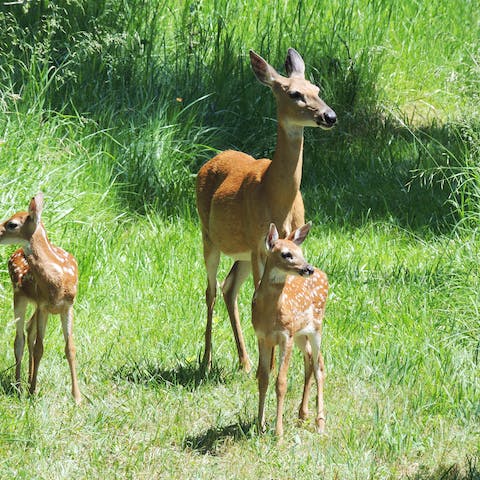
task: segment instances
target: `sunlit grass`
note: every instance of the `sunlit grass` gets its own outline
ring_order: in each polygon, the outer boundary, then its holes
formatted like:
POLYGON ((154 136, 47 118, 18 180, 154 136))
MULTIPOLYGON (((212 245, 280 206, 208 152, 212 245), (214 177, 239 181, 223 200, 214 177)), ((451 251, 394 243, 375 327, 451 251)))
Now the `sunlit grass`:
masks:
MULTIPOLYGON (((71 398, 59 319, 50 319, 36 397, 17 396, 12 386, 14 322, 6 261, 13 246, 0 249, 0 478, 348 478, 478 479, 480 400, 478 185, 478 51, 475 27, 479 14, 473 2, 388 2, 384 1, 334 2, 155 2, 139 1, 124 3, 72 1, 60 7, 50 2, 34 2, 0 11, 0 217, 25 209, 32 194, 41 189, 46 197, 44 221, 51 240, 75 254, 80 265, 80 287, 75 309, 75 337, 83 405, 76 409, 71 398), (271 93, 256 81, 247 62, 248 48, 253 48, 280 70, 289 45, 305 56, 308 77, 321 85, 323 98, 338 112, 339 124, 333 132, 306 131, 303 188, 308 218, 314 221, 313 233, 304 246, 307 259, 327 272, 331 285, 323 341, 327 372, 326 390, 327 436, 317 437, 309 423, 299 428, 295 419, 301 394, 302 364, 298 351, 292 361, 285 410, 285 440, 279 444, 273 435, 275 394, 272 378, 267 405, 268 434, 259 437, 254 426, 257 403, 256 378, 238 371, 234 343, 223 300, 217 300, 214 321, 214 368, 206 378, 198 370, 206 314, 204 302, 205 276, 193 192, 195 171, 217 149, 238 148, 257 156, 270 156, 274 144, 275 114, 271 93)), ((248 352, 256 362, 256 344, 250 320, 251 280, 240 293, 240 308, 248 352)), ((218 277, 225 276, 231 263, 223 259, 218 277)))

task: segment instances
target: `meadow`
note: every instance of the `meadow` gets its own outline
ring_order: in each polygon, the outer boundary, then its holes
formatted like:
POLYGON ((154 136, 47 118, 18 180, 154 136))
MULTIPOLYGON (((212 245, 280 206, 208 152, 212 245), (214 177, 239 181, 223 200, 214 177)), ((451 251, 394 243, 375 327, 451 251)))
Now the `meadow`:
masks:
MULTIPOLYGON (((257 0, 43 1, 0 5, 0 218, 25 209, 31 196, 41 189, 46 197, 44 220, 51 241, 77 256, 81 280, 75 308, 75 338, 82 405, 78 408, 72 400, 60 321, 51 317, 35 398, 14 389, 14 322, 7 260, 15 247, 0 248, 0 478, 36 479, 91 478, 210 478, 479 480, 480 476, 480 206, 480 45, 480 12, 475 1, 310 0, 263 2, 257 0), (255 375, 239 371, 232 332, 223 300, 217 299, 213 330, 213 369, 204 375, 199 368, 206 317, 204 294, 206 283, 199 224, 195 208, 194 183, 198 168, 218 151, 233 147, 259 157, 271 157, 275 143, 275 104, 271 93, 255 79, 249 64, 248 49, 254 49, 282 73, 286 50, 294 46, 306 61, 306 77, 321 87, 321 97, 336 111, 339 122, 333 131, 306 130, 302 187, 307 217, 315 226, 304 246, 306 259, 327 272, 331 285, 324 330, 326 435, 316 435, 312 424, 297 426, 296 417, 301 396, 303 363, 297 350, 292 360, 285 409, 285 437, 281 443, 274 436, 275 391, 272 381, 267 399, 267 434, 256 431, 257 389, 255 375)), ((239 303, 249 354, 256 363, 256 341, 250 322, 251 280, 242 288, 239 303)), ((230 260, 222 259, 219 280, 228 272, 230 260)))

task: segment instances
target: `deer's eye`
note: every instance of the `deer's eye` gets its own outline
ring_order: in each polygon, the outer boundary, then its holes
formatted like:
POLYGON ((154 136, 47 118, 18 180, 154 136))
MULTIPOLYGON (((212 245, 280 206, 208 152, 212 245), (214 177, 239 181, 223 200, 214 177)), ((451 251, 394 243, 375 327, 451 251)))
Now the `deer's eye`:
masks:
POLYGON ((295 100, 300 100, 304 101, 304 97, 303 94, 297 91, 291 91, 287 93, 290 97, 291 98, 295 100))
POLYGON ((292 259, 293 257, 291 252, 287 251, 281 253, 281 257, 285 259, 292 259))
POLYGON ((11 221, 7 223, 6 228, 6 229, 11 231, 15 230, 18 226, 19 225, 15 222, 11 221))

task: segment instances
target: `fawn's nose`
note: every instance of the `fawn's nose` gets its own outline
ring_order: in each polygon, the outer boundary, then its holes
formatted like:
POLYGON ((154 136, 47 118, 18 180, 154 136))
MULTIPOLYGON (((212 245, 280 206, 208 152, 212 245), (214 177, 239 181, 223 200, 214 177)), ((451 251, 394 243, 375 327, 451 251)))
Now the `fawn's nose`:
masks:
POLYGON ((314 267, 310 265, 306 265, 301 271, 301 276, 311 276, 314 272, 314 267))
POLYGON ((336 123, 337 117, 334 111, 330 109, 324 113, 324 119, 326 124, 330 126, 332 126, 336 123))

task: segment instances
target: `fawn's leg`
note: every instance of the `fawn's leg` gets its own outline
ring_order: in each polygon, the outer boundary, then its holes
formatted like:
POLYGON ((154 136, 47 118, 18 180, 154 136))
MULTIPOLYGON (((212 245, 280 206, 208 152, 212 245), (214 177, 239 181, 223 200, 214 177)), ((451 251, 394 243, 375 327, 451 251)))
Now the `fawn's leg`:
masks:
POLYGON ((277 410, 276 433, 279 437, 283 436, 283 411, 284 401, 287 385, 287 375, 292 349, 293 341, 292 337, 288 337, 285 335, 279 345, 280 349, 279 358, 279 369, 276 383, 277 405, 277 410))
POLYGON ((44 344, 43 344, 45 333, 46 325, 49 313, 40 308, 38 308, 36 312, 37 327, 36 332, 37 333, 33 353, 33 371, 30 386, 30 392, 31 394, 35 393, 39 366, 44 350, 44 344))
POLYGON ((81 396, 78 384, 76 370, 75 357, 76 351, 73 339, 73 305, 71 305, 66 312, 61 314, 62 329, 63 331, 65 342, 65 354, 70 368, 72 387, 72 394, 77 405, 81 403, 81 396))
POLYGON ((299 420, 305 420, 308 415, 308 403, 313 376, 312 354, 310 344, 306 336, 296 337, 295 342, 301 350, 303 354, 304 366, 304 385, 302 399, 299 410, 299 420))
POLYGON ((23 295, 16 293, 14 295, 14 319, 16 327, 16 334, 14 344, 14 352, 16 364, 15 375, 15 380, 17 388, 21 389, 21 364, 24 350, 25 340, 24 328, 25 316, 28 301, 23 295))
POLYGON ((27 336, 29 356, 29 360, 28 381, 31 385, 33 375, 34 365, 34 348, 36 340, 37 332, 37 316, 38 308, 37 308, 30 319, 28 323, 27 330, 27 336))
POLYGON ((266 345, 264 340, 258 340, 259 360, 257 372, 257 376, 259 393, 258 418, 258 427, 261 434, 265 431, 265 400, 269 382, 270 366, 273 348, 266 345))
POLYGON ((319 433, 323 433, 325 429, 325 414, 324 409, 323 388, 325 375, 324 362, 320 349, 321 339, 320 333, 316 333, 310 337, 310 342, 312 346, 312 351, 313 369, 317 387, 317 392, 316 407, 317 413, 315 422, 317 431, 319 433))

